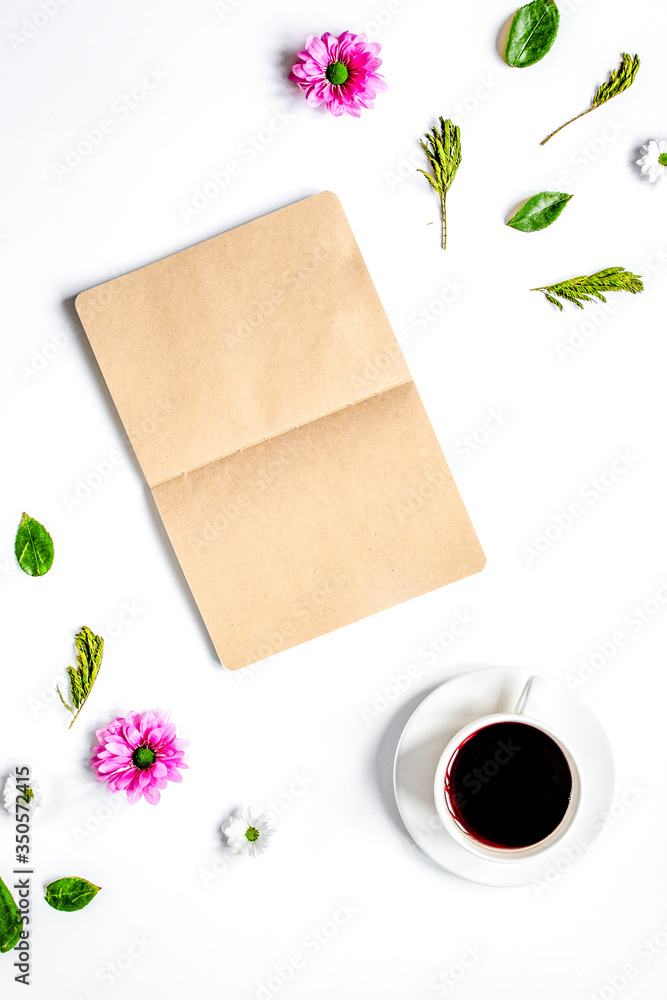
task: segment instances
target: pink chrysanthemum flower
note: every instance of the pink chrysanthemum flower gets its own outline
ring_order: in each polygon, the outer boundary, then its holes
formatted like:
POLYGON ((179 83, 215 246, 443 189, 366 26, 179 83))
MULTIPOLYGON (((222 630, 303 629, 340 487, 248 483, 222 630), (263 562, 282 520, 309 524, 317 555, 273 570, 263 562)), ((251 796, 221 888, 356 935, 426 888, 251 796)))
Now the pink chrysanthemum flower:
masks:
POLYGON ((378 58, 381 48, 380 43, 369 43, 365 34, 355 35, 346 30, 338 37, 327 32, 320 38, 313 36, 307 37, 305 50, 297 53, 298 62, 291 68, 290 77, 305 92, 308 102, 315 107, 324 102, 328 110, 336 117, 346 113, 360 118, 361 108, 372 108, 376 95, 388 89, 385 80, 377 71, 383 62, 378 58))
POLYGON ((96 732, 98 742, 90 762, 100 783, 106 781, 110 791, 126 791, 129 802, 134 804, 143 796, 150 804, 158 804, 161 790, 165 789, 169 781, 182 782, 180 770, 188 767, 184 762, 188 741, 177 737, 169 712, 157 713, 150 711, 142 715, 137 712, 130 712, 126 718, 118 717, 107 727, 96 732))

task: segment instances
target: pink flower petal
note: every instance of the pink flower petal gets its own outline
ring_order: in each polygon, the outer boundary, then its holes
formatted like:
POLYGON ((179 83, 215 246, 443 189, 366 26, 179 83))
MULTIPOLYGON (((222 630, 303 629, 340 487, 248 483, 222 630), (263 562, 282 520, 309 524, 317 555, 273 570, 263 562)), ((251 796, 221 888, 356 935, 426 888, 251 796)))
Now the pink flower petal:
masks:
POLYGON ((105 729, 98 730, 96 734, 98 742, 91 756, 91 766, 99 782, 106 782, 110 791, 125 791, 130 802, 134 804, 143 796, 152 804, 159 802, 160 795, 159 790, 166 788, 169 781, 179 782, 183 780, 180 769, 188 768, 184 761, 184 752, 188 745, 188 740, 178 738, 168 711, 155 712, 149 711, 142 715, 131 711, 126 718, 119 717, 105 729), (134 750, 140 745, 152 747, 156 755, 156 761, 151 767, 142 769, 136 768, 132 760, 134 750))
POLYGON ((113 754, 117 756, 130 758, 133 751, 126 743, 114 742, 108 742, 105 746, 105 753, 109 754, 113 754))
POLYGON ((328 52, 325 39, 326 39, 326 33, 321 40, 315 36, 309 36, 306 40, 305 48, 309 55, 320 62, 325 64, 328 59, 328 52))
POLYGON ((326 31, 321 38, 309 36, 306 41, 305 49, 297 54, 298 62, 291 68, 289 76, 304 93, 310 106, 318 106, 324 101, 329 112, 336 117, 346 113, 358 118, 362 108, 373 108, 376 96, 387 89, 386 81, 376 72, 382 66, 380 43, 369 42, 365 34, 356 35, 348 30, 337 37, 326 31), (344 84, 331 85, 326 78, 326 68, 333 61, 343 61, 348 70, 348 77, 344 84))
POLYGON ((133 783, 134 777, 134 769, 121 773, 115 777, 115 784, 118 790, 125 790, 133 783))
POLYGON ((100 774, 105 774, 113 772, 119 769, 118 761, 114 758, 108 760, 104 760, 97 763, 97 769, 100 774))

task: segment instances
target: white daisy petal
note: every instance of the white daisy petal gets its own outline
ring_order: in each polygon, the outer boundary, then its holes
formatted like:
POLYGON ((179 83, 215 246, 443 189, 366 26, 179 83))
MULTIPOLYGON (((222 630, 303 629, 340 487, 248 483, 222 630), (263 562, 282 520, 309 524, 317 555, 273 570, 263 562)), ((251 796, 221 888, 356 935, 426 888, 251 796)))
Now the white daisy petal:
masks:
POLYGON ((648 177, 650 183, 661 182, 667 174, 667 164, 661 163, 659 159, 667 154, 667 139, 663 139, 659 140, 651 139, 647 144, 641 147, 643 154, 640 159, 636 161, 642 175, 648 177))
POLYGON ((15 814, 17 796, 20 797, 20 805, 24 807, 27 805, 32 814, 38 809, 42 802, 42 796, 40 787, 37 781, 31 778, 27 782, 20 778, 18 779, 21 789, 17 787, 17 776, 13 773, 8 776, 4 786, 4 804, 7 811, 12 814, 15 814), (33 794, 31 799, 26 803, 23 797, 22 789, 26 784, 33 794))
POLYGON ((250 808, 240 808, 234 812, 226 824, 221 828, 230 848, 234 854, 250 857, 256 857, 262 854, 267 847, 275 831, 273 825, 271 817, 264 813, 254 813, 250 808), (247 833, 251 828, 257 831, 257 840, 248 839, 247 833))

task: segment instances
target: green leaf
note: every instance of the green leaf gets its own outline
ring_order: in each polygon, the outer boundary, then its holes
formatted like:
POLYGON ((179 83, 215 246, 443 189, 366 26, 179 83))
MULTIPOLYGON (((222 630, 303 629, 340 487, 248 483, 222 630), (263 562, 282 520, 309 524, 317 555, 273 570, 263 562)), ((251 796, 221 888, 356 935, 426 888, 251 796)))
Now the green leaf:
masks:
POLYGON ((555 192, 541 192, 531 197, 506 225, 523 232, 533 232, 541 230, 549 226, 557 219, 573 195, 555 192))
POLYGON ((534 64, 545 56, 554 43, 559 28, 559 13, 556 3, 551 0, 535 0, 519 9, 512 20, 504 58, 509 66, 523 68, 534 64))
POLYGON ((48 904, 55 909, 68 912, 77 911, 88 905, 101 888, 86 880, 78 877, 65 877, 49 884, 45 890, 45 897, 48 904))
POLYGON ((5 953, 13 949, 21 936, 23 928, 23 923, 19 908, 4 882, 0 878, 0 953, 5 953))
POLYGON ((15 541, 15 552, 17 560, 22 570, 30 576, 41 576, 47 573, 52 565, 54 557, 54 546, 51 536, 40 523, 28 515, 24 513, 18 529, 15 541))

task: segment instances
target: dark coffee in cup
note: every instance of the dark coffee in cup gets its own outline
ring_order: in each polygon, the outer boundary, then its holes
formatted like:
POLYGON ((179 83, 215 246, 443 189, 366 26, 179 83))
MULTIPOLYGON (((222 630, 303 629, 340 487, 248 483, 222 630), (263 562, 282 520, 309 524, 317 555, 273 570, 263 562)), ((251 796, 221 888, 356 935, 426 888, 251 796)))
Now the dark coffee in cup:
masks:
POLYGON ((538 844, 555 831, 565 816, 571 799, 573 784, 572 772, 563 750, 547 733, 527 722, 502 721, 483 726, 464 740, 452 756, 445 775, 445 795, 450 810, 459 826, 470 836, 485 846, 506 849, 522 849, 538 844))

